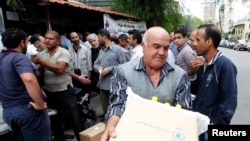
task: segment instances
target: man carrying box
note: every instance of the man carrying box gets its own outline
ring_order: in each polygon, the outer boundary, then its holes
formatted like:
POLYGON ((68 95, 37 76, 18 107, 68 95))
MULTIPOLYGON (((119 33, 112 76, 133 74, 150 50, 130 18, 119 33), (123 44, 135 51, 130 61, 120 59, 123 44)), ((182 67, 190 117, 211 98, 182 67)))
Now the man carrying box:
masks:
POLYGON ((116 136, 115 128, 117 125, 125 109, 125 105, 127 100, 127 96, 126 91, 127 87, 131 87, 134 92, 140 96, 146 99, 151 99, 153 95, 158 97, 158 102, 165 103, 170 103, 171 105, 175 105, 179 104, 186 109, 190 109, 191 105, 191 97, 189 88, 190 82, 187 76, 183 70, 177 66, 168 64, 166 60, 168 53, 168 48, 170 43, 170 39, 169 34, 166 30, 161 27, 152 27, 147 30, 143 37, 143 42, 142 44, 144 56, 139 59, 135 61, 128 62, 119 66, 116 71, 115 75, 111 78, 111 90, 110 103, 106 117, 107 121, 105 130, 102 136, 100 141, 108 141, 110 137, 115 138, 116 136), (136 82, 140 79, 140 83, 136 82))

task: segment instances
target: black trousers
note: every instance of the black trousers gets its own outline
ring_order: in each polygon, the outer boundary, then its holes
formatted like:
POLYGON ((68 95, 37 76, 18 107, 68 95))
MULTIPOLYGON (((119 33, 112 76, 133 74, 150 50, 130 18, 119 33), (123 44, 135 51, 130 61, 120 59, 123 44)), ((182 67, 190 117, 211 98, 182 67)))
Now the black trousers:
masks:
POLYGON ((80 132, 84 129, 84 125, 82 121, 81 120, 79 109, 77 102, 76 96, 72 93, 72 87, 69 85, 67 90, 59 92, 50 92, 46 90, 44 90, 47 96, 46 103, 47 101, 48 107, 48 108, 57 110, 57 114, 52 117, 54 118, 51 118, 51 127, 54 135, 55 141, 63 141, 64 139, 64 131, 62 126, 63 124, 63 119, 62 115, 67 115, 69 119, 71 125, 73 129, 75 135, 78 141, 80 140, 79 133, 80 132))
MULTIPOLYGON (((90 89, 91 85, 89 84, 83 84, 77 80, 76 79, 72 79, 73 85, 74 87, 81 88, 81 92, 78 94, 77 95, 78 98, 83 96, 87 93, 91 94, 90 93, 90 89)), ((90 103, 90 96, 89 96, 87 101, 88 103, 89 105, 90 103)))

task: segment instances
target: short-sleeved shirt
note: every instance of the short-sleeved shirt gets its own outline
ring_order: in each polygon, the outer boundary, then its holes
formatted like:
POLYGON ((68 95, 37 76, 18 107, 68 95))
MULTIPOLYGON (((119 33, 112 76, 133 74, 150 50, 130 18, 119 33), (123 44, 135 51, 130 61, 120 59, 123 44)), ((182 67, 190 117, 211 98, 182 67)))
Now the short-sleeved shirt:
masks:
POLYGON ((6 108, 15 106, 28 104, 32 100, 28 93, 24 84, 20 76, 21 74, 26 73, 34 73, 35 75, 35 70, 31 63, 30 59, 24 54, 17 52, 9 50, 3 50, 0 54, 0 79, 1 77, 0 84, 0 97, 2 101, 3 105, 3 108, 6 108))
MULTIPOLYGON (((71 66, 67 65, 63 73, 57 74, 45 68, 44 69, 44 87, 47 91, 54 92, 62 91, 67 90, 67 87, 70 83, 72 86, 72 80, 70 74, 70 67, 71 66)), ((43 50, 39 55, 48 62, 52 64, 56 64, 58 61, 62 61, 67 63, 68 65, 69 64, 70 54, 69 56, 69 51, 64 48, 60 47, 57 47, 53 56, 50 56, 47 49, 43 50)))

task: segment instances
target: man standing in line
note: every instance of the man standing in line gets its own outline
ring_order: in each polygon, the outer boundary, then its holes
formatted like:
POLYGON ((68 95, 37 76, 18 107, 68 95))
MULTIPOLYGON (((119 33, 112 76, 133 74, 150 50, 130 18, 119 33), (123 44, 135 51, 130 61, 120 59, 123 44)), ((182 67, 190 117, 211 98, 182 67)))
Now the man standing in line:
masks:
POLYGON ((114 138, 119 135, 116 134, 115 129, 125 109, 125 105, 127 100, 127 95, 126 91, 127 87, 131 87, 133 92, 146 99, 151 99, 153 95, 158 97, 158 101, 162 103, 168 102, 172 105, 180 104, 184 109, 190 109, 191 99, 190 91, 189 90, 190 82, 185 72, 179 67, 175 65, 169 65, 166 61, 167 56, 170 42, 170 38, 167 31, 161 27, 150 27, 145 33, 143 37, 143 42, 142 44, 143 48, 144 56, 137 60, 126 63, 118 66, 117 70, 115 74, 111 80, 111 90, 110 103, 108 111, 106 115, 107 118, 106 127, 100 141, 108 141, 110 137, 114 138), (137 81, 140 80, 140 83, 137 81))
POLYGON ((129 41, 130 47, 131 45, 133 49, 132 50, 132 55, 130 60, 133 60, 138 59, 143 56, 142 45, 141 47, 142 38, 141 34, 139 30, 133 29, 134 30, 130 30, 128 31, 129 37, 129 41))
POLYGON ((190 39, 189 43, 190 47, 195 51, 195 46, 194 48, 195 44, 196 37, 197 31, 197 29, 194 29, 190 34, 189 41, 190 39))
POLYGON ((174 32, 171 32, 170 35, 170 43, 169 48, 172 52, 174 56, 175 62, 178 54, 177 45, 175 44, 174 37, 174 32))
POLYGON ((109 104, 110 88, 110 80, 111 78, 114 74, 114 70, 117 66, 126 62, 129 61, 130 57, 130 53, 125 49, 112 43, 111 39, 110 34, 106 29, 102 29, 98 31, 98 37, 100 44, 104 45, 103 46, 100 50, 99 55, 95 62, 94 63, 94 69, 98 72, 99 70, 100 76, 99 84, 100 86, 100 96, 102 104, 103 112, 105 114, 106 114, 108 105, 109 104))
MULTIPOLYGON (((72 43, 73 46, 69 49, 70 57, 70 63, 69 63, 71 67, 71 75, 74 87, 77 87, 82 89, 82 95, 91 93, 90 92, 91 76, 92 64, 91 57, 91 53, 87 47, 83 46, 83 44, 80 44, 80 39, 77 32, 71 32, 70 35, 70 39, 72 43)), ((89 103, 89 98, 88 101, 89 103)))
POLYGON ((190 65, 191 60, 196 56, 195 52, 193 50, 187 43, 188 43, 187 32, 187 28, 183 26, 179 26, 174 32, 174 34, 175 42, 177 46, 178 54, 176 60, 176 65, 180 66, 181 68, 187 72, 189 71, 190 65))
POLYGON ((34 67, 32 65, 30 60, 25 54, 27 50, 27 45, 28 41, 27 34, 23 31, 19 29, 15 28, 10 28, 2 33, 2 41, 7 50, 3 50, 0 54, 0 98, 2 102, 3 110, 3 118, 6 123, 11 127, 13 135, 13 140, 18 141, 49 141, 51 137, 49 116, 45 110, 47 109, 47 104, 43 101, 44 96, 37 80, 34 67))
MULTIPOLYGON (((202 56, 206 59, 204 62, 202 58, 194 58, 191 62, 189 73, 190 76, 194 76, 197 78, 191 82, 191 92, 196 95, 193 105, 193 110, 202 113, 210 118, 211 125, 226 125, 230 124, 230 122, 235 112, 237 105, 237 69, 233 62, 226 57, 219 51, 217 49, 221 39, 221 34, 219 30, 215 25, 211 24, 206 24, 198 27, 196 38, 194 43, 194 47, 196 51, 198 56, 202 56)), ((200 141, 207 141, 207 133, 205 133, 200 135, 200 141)))
MULTIPOLYGON (((94 63, 98 56, 99 56, 99 52, 101 48, 101 46, 99 42, 98 37, 95 33, 90 33, 92 34, 89 34, 86 38, 89 43, 91 46, 91 54, 92 66, 94 66, 94 63)), ((95 69, 92 69, 91 74, 91 91, 93 92, 100 93, 100 89, 97 86, 99 79, 99 73, 94 70, 95 69)))
POLYGON ((119 44, 120 46, 128 50, 131 54, 132 56, 132 52, 133 50, 131 45, 130 47, 128 36, 126 34, 122 34, 118 36, 119 44))
POLYGON ((79 108, 77 104, 76 96, 72 92, 72 80, 70 74, 70 68, 69 64, 70 56, 68 50, 59 46, 60 42, 60 37, 57 31, 49 30, 45 35, 45 43, 47 47, 46 49, 42 51, 39 55, 32 57, 32 61, 37 64, 43 69, 44 77, 44 90, 47 95, 47 102, 49 108, 54 109, 58 112, 53 121, 51 120, 53 133, 56 141, 64 141, 64 131, 62 127, 62 115, 68 115, 71 125, 74 131, 76 137, 78 141, 80 140, 79 136, 79 132, 84 129, 82 122, 81 124, 79 108))

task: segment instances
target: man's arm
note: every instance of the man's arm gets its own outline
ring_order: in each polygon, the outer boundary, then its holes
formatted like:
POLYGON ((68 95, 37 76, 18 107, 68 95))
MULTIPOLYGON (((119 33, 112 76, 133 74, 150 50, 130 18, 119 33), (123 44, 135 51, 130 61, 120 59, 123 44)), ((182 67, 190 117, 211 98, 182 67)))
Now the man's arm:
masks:
POLYGON ((39 56, 33 56, 32 58, 32 62, 33 62, 40 65, 41 66, 55 73, 63 73, 68 64, 67 62, 61 61, 56 62, 56 64, 53 64, 46 61, 39 56))
POLYGON ((111 116, 108 120, 106 124, 105 130, 101 137, 100 141, 109 141, 110 137, 115 138, 117 135, 115 131, 115 127, 116 127, 120 119, 120 117, 118 116, 112 115, 114 116, 111 116))
POLYGON ((120 118, 124 111, 127 98, 126 90, 127 88, 127 83, 123 76, 122 74, 121 76, 120 70, 119 72, 117 68, 115 74, 111 79, 110 93, 111 92, 110 98, 110 102, 106 116, 107 121, 105 130, 101 138, 101 141, 108 141, 110 137, 116 137, 115 128, 117 125, 120 119, 120 118))
POLYGON ((180 82, 175 95, 175 100, 174 104, 177 105, 175 104, 179 104, 183 107, 182 108, 190 110, 188 109, 191 109, 191 100, 190 85, 190 81, 188 77, 186 76, 188 75, 183 75, 183 76, 180 82))
POLYGON ((22 73, 20 76, 28 92, 28 93, 33 100, 35 102, 30 102, 30 103, 35 109, 39 110, 43 110, 47 108, 47 105, 42 98, 42 92, 37 80, 37 79, 34 74, 30 73, 22 73))
POLYGON ((217 108, 215 109, 213 117, 211 117, 211 123, 214 124, 230 124, 232 118, 235 112, 237 105, 237 96, 238 92, 237 85, 237 71, 236 67, 232 64, 230 66, 230 63, 225 63, 228 64, 223 67, 223 71, 217 76, 219 80, 218 80, 220 84, 219 90, 220 94, 217 108))

